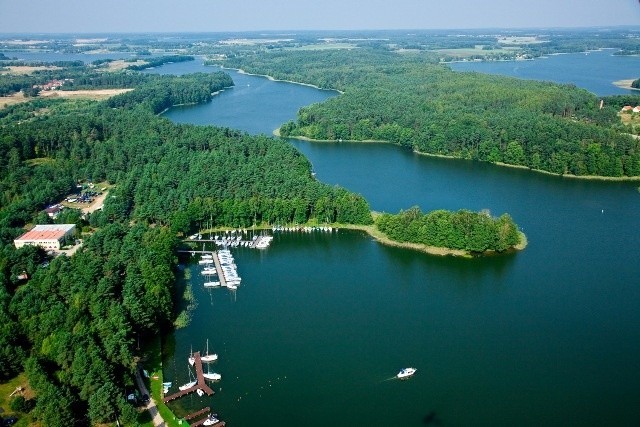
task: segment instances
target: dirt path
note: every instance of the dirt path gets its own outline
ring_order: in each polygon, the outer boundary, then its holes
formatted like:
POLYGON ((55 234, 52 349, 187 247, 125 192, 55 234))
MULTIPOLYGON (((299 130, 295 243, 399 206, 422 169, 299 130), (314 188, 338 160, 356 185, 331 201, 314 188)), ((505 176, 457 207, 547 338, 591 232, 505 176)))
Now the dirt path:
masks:
MULTIPOLYGON (((159 427, 164 427, 166 426, 165 422, 159 412, 156 405, 154 399, 150 397, 149 403, 146 404, 145 409, 148 410, 151 415, 153 422, 154 426, 159 427)), ((144 383, 140 374, 140 369, 139 366, 136 370, 136 381, 141 394, 144 395, 151 396, 144 383)))
POLYGON ((106 197, 108 195, 108 191, 104 191, 102 194, 96 197, 91 205, 82 209, 83 214, 89 214, 93 212, 102 208, 106 197))

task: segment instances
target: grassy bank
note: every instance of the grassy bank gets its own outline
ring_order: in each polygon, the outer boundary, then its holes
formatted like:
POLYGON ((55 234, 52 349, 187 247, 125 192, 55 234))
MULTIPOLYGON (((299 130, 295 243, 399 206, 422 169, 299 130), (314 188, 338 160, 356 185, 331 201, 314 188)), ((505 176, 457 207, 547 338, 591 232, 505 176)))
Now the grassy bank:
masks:
MULTIPOLYGON (((158 335, 148 342, 145 352, 145 356, 144 360, 140 365, 149 372, 150 378, 144 378, 145 383, 151 394, 151 398, 155 401, 157 409, 164 420, 166 427, 185 427, 185 423, 180 424, 179 420, 167 406, 163 402, 162 397, 162 384, 163 380, 162 361, 162 345, 160 336, 158 335)), ((140 419, 144 419, 143 427, 153 427, 153 423, 148 416, 142 415, 140 419)), ((146 415, 149 412, 145 411, 146 415)))

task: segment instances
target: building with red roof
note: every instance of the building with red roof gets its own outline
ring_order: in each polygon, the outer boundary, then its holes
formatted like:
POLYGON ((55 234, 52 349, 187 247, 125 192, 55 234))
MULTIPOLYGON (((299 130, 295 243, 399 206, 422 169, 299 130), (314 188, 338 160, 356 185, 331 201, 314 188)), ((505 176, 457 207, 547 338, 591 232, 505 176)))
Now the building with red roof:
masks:
POLYGON ((49 225, 38 225, 18 238, 13 241, 16 248, 20 248, 27 245, 39 246, 45 249, 50 249, 59 250, 64 239, 73 235, 75 228, 75 224, 53 224, 49 225))

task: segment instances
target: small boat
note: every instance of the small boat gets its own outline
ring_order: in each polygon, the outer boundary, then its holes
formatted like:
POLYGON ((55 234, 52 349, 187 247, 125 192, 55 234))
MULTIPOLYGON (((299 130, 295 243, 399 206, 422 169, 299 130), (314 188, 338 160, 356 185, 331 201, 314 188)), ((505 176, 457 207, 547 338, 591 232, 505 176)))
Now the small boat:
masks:
POLYGON ((217 373, 203 373, 203 377, 208 380, 210 380, 217 381, 221 379, 221 375, 217 373))
POLYGON ((201 361, 206 363, 215 361, 218 359, 218 355, 216 354, 209 354, 208 343, 208 338, 207 341, 206 347, 207 347, 206 351, 206 355, 205 355, 201 357, 201 361))
POLYGON ((414 375, 417 370, 416 368, 410 368, 405 368, 400 371, 397 375, 398 380, 399 379, 407 379, 414 375))
POLYGON ((196 391, 198 395, 199 397, 200 395, 200 397, 204 395, 204 391, 202 389, 198 388, 196 391))
POLYGON ((221 286, 219 281, 209 281, 211 282, 206 282, 204 283, 204 287, 219 287, 221 286))
POLYGON ((211 426, 216 424, 219 423, 219 420, 212 414, 207 417, 207 418, 203 423, 202 425, 207 426, 211 426))
POLYGON ((227 288, 233 290, 237 290, 237 285, 233 284, 227 284, 227 288))
POLYGON ((196 385, 197 381, 192 381, 190 382, 178 387, 180 391, 183 391, 188 389, 196 385))

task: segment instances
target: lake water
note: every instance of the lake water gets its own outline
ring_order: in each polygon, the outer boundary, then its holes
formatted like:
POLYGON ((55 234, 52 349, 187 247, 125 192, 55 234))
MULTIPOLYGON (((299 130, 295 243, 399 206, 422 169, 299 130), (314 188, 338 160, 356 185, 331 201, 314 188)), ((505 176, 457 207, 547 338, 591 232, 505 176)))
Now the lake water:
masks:
MULTIPOLYGON (((374 210, 394 212, 418 204, 424 209, 490 209, 493 214, 510 213, 529 237, 529 246, 521 253, 474 259, 438 257, 380 245, 362 233, 345 231, 331 234, 278 234, 269 250, 233 249, 243 285, 235 292, 204 289, 195 258, 183 262, 198 303, 191 325, 166 337, 164 368, 165 379, 177 385, 188 381, 187 357, 191 349, 204 351, 206 342, 221 358, 211 367, 223 376, 211 398, 189 395, 171 405, 178 411, 197 409, 209 404, 231 426, 275 425, 296 426, 342 425, 555 426, 637 426, 640 420, 640 269, 637 252, 640 247, 640 195, 635 184, 572 180, 474 162, 424 157, 391 145, 291 142, 312 161, 319 180, 364 194, 374 210), (393 379, 400 367, 418 367, 416 377, 404 382, 393 379)), ((172 109, 165 116, 177 122, 220 125, 266 134, 293 117, 300 106, 325 99, 334 93, 230 72, 237 86, 215 97, 210 104, 172 109)), ((151 72, 181 73, 216 69, 194 62, 167 65, 151 72)))
MULTIPOLYGON (((232 425, 452 425, 636 425, 640 419, 640 267, 636 252, 640 245, 637 184, 573 180, 467 161, 424 157, 388 144, 313 143, 295 140, 290 141, 311 160, 319 180, 364 194, 375 210, 394 212, 418 204, 424 209, 490 209, 493 214, 510 213, 529 237, 529 247, 521 253, 478 259, 441 258, 379 245, 363 234, 344 231, 336 234, 278 235, 268 251, 233 250, 244 283, 234 295, 224 290, 204 290, 197 265, 190 264, 193 288, 199 303, 190 326, 175 332, 170 339, 172 355, 165 360, 166 376, 186 382, 186 358, 192 346, 203 350, 206 338, 221 357, 214 369, 224 375, 213 398, 189 397, 176 404, 188 409, 210 404, 232 425), (417 375, 406 383, 391 379, 401 367, 417 366, 417 375)), ((229 71, 237 85, 206 105, 175 108, 165 115, 175 121, 228 126, 254 133, 270 133, 277 125, 293 118, 298 107, 332 95, 303 86, 278 83, 229 71)), ((192 63, 168 67, 197 67, 192 63)), ((164 67, 156 72, 175 72, 164 67)))
POLYGON ((459 62, 450 64, 451 68, 457 71, 474 71, 483 73, 504 75, 527 79, 532 79, 574 84, 601 96, 609 95, 639 93, 631 90, 620 88, 613 84, 614 81, 640 78, 640 56, 621 56, 613 55, 615 49, 605 49, 605 50, 571 54, 553 55, 532 60, 524 61, 459 62))

